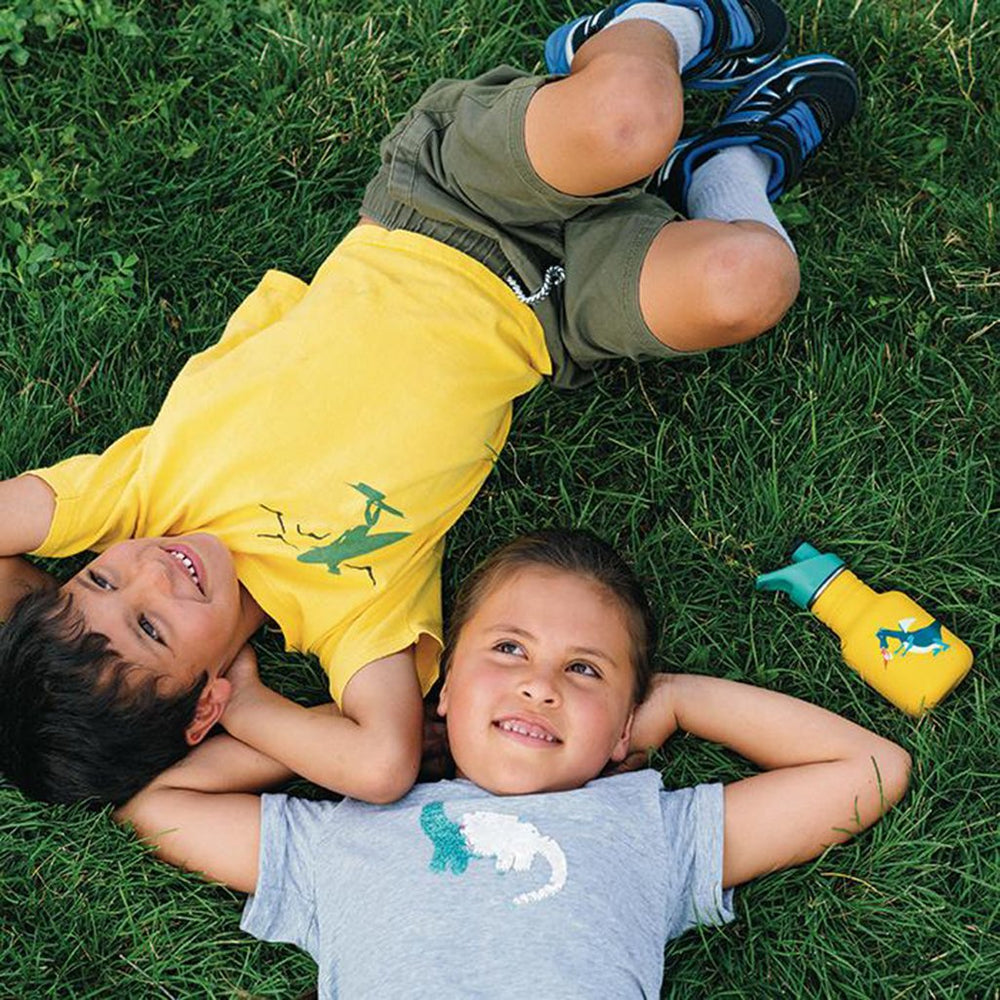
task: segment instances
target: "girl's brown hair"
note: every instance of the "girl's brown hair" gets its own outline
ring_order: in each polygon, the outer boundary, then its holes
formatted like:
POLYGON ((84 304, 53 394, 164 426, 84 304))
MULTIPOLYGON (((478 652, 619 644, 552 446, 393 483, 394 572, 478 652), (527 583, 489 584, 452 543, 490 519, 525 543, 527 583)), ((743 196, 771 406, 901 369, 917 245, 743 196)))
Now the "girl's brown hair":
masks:
POLYGON ((644 591, 634 572, 611 546, 585 530, 551 529, 520 536, 493 552, 473 570, 460 587, 453 603, 442 658, 443 672, 447 672, 458 639, 465 624, 495 586, 519 570, 533 566, 546 567, 589 578, 614 597, 625 614, 632 647, 632 664, 634 671, 634 697, 637 705, 646 697, 653 669, 652 662, 655 649, 656 625, 644 591))

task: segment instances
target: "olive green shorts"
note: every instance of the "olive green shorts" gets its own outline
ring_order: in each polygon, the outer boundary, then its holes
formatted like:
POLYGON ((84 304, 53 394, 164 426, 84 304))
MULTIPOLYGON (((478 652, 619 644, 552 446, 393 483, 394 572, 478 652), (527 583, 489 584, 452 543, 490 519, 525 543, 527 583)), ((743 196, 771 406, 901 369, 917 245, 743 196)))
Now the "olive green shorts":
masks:
POLYGON ((592 368, 606 359, 668 357, 680 354, 657 341, 645 323, 639 308, 639 274, 651 242, 663 226, 677 216, 667 204, 636 186, 593 197, 574 197, 557 191, 538 178, 527 157, 524 136, 524 115, 533 92, 548 79, 503 66, 472 80, 442 80, 429 88, 380 145, 381 167, 366 189, 361 211, 388 228, 413 231, 448 244, 480 261, 506 281, 533 308, 542 325, 553 366, 553 383, 564 388, 590 381, 592 368))

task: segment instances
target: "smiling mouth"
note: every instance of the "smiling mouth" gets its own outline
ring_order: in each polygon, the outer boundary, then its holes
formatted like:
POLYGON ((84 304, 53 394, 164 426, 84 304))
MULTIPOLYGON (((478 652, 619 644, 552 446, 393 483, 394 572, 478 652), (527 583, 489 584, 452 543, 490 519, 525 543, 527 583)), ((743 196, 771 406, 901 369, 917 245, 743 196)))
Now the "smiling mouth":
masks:
POLYGON ((540 726, 515 719, 498 720, 494 725, 503 732, 514 734, 529 740, 534 740, 541 744, 555 745, 562 742, 559 738, 548 732, 540 726))
POLYGON ((185 569, 200 592, 204 593, 202 585, 194 563, 188 556, 178 549, 168 549, 168 554, 178 560, 185 569))

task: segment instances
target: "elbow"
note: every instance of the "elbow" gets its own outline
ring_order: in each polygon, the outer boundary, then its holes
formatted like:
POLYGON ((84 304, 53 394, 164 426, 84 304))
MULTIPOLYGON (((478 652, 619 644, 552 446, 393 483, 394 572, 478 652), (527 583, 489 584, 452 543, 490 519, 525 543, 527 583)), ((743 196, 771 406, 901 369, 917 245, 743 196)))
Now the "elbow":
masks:
POLYGON ((131 826, 136 836, 141 840, 148 840, 163 828, 162 819, 158 814, 155 802, 150 791, 146 789, 136 794, 123 805, 115 809, 112 815, 115 822, 123 826, 131 826))
POLYGON ((112 817, 115 823, 122 826, 131 826, 138 831, 142 820, 143 804, 143 793, 139 792, 125 803, 113 810, 112 817))
POLYGON ((413 786, 416 775, 397 771, 392 771, 369 776, 365 781, 361 793, 357 796, 373 804, 382 805, 390 804, 398 800, 408 793, 413 786))
POLYGON ((378 805, 388 805, 402 798, 412 787, 415 782, 394 776, 386 776, 370 784, 369 792, 365 797, 368 802, 378 805))
POLYGON ((894 743, 886 741, 886 746, 875 755, 875 759, 879 775, 880 787, 884 810, 888 810, 902 799, 908 789, 912 766, 912 757, 906 750, 894 743))
POLYGON ((371 761, 360 781, 360 786, 353 796, 375 804, 389 804, 398 800, 408 793, 415 783, 419 769, 420 757, 419 747, 415 749, 399 746, 386 749, 371 761))

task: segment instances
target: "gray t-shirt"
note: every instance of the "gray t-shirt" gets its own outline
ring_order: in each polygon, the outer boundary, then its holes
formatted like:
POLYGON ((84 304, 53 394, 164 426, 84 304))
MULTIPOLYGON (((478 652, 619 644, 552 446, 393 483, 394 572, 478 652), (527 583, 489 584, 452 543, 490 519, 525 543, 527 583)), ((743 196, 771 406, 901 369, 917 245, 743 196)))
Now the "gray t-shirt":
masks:
POLYGON ((398 803, 382 807, 353 801, 317 802, 277 795, 263 798, 259 878, 256 893, 248 899, 240 926, 259 939, 296 943, 317 961, 320 1000, 505 997, 524 994, 554 999, 660 997, 665 942, 697 924, 717 924, 732 919, 731 893, 722 891, 723 794, 721 784, 664 792, 658 772, 648 770, 593 781, 580 790, 499 798, 464 780, 418 785, 398 803))

